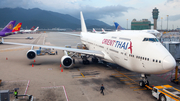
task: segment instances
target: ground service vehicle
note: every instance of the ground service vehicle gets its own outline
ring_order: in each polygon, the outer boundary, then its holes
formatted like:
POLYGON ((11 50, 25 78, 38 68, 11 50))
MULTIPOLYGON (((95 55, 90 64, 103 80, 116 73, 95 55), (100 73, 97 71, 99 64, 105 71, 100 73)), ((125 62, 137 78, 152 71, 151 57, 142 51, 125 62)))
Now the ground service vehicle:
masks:
POLYGON ((152 89, 152 95, 160 101, 180 101, 180 90, 177 89, 169 85, 163 85, 161 86, 154 86, 152 89))

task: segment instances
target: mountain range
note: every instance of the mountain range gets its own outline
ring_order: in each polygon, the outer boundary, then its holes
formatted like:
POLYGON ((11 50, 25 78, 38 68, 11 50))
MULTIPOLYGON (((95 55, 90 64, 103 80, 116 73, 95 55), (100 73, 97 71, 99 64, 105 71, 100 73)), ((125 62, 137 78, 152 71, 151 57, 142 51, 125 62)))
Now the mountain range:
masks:
MULTIPOLYGON (((67 14, 63 14, 55 12, 50 11, 42 10, 38 8, 29 9, 17 8, 1 8, 0 11, 0 28, 4 27, 8 22, 12 20, 16 20, 16 25, 18 22, 22 22, 22 28, 26 28, 30 29, 33 26, 39 26, 39 27, 44 29, 51 28, 67 28, 76 29, 81 27, 80 23, 80 19, 78 19, 72 16, 67 14)), ((85 20, 87 28, 89 29, 94 28, 114 28, 114 27, 107 24, 101 21, 94 19, 89 19, 85 20)))

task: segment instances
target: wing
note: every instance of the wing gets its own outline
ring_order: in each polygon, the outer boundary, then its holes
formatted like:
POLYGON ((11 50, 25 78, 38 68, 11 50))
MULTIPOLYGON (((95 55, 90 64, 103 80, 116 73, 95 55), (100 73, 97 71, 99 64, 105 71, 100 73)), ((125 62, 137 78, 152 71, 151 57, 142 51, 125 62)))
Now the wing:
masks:
POLYGON ((2 43, 5 44, 22 45, 27 46, 33 46, 47 48, 52 48, 62 50, 73 52, 84 54, 86 54, 96 56, 102 58, 104 58, 104 53, 100 51, 88 50, 78 49, 72 48, 68 48, 62 47, 52 46, 40 45, 30 44, 16 43, 8 42, 4 42, 3 38, 2 41, 2 43))

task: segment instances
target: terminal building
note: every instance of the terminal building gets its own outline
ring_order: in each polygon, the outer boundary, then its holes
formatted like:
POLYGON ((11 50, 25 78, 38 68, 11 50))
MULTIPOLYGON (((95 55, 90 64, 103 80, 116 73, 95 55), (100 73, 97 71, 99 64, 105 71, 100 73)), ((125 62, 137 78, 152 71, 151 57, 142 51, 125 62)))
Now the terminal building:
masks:
POLYGON ((131 23, 131 30, 138 30, 151 29, 151 26, 154 24, 150 24, 152 23, 147 19, 143 19, 140 21, 136 21, 136 19, 133 19, 131 23))

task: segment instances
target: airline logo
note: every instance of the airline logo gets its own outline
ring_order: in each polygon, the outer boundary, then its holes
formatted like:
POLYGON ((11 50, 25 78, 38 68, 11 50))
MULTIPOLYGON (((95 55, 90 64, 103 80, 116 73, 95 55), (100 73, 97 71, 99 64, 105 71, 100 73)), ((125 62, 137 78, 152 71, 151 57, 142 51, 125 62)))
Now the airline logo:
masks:
POLYGON ((120 25, 118 25, 117 30, 120 30, 121 26, 120 28, 120 25))
POLYGON ((10 24, 6 27, 11 30, 12 30, 13 26, 13 24, 10 24))
POLYGON ((130 40, 130 45, 128 48, 129 42, 119 41, 108 39, 103 39, 102 42, 102 44, 107 44, 105 45, 113 46, 117 48, 126 49, 124 50, 129 49, 130 49, 131 55, 132 53, 132 43, 130 40))
POLYGON ((34 26, 29 30, 34 30, 35 26, 34 26))
POLYGON ((20 23, 15 27, 14 28, 12 32, 17 31, 19 31, 21 27, 22 23, 20 23))

